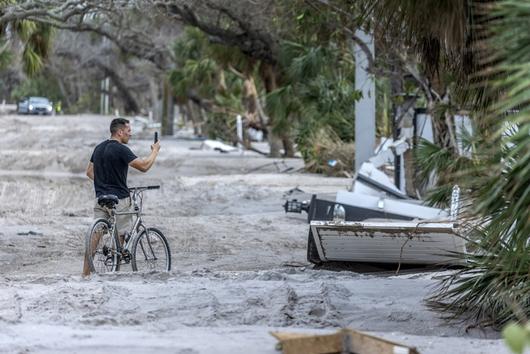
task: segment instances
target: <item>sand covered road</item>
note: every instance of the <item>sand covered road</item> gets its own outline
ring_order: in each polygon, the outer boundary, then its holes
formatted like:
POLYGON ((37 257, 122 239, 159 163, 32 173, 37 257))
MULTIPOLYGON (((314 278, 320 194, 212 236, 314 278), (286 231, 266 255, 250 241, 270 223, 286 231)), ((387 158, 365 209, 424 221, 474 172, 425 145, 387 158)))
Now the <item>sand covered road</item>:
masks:
MULTIPOLYGON (((81 270, 84 233, 91 220, 93 197, 92 185, 84 176, 84 170, 93 147, 106 136, 110 118, 86 115, 50 117, 0 116, 0 270, 0 352, 78 352, 259 353, 275 353, 274 340, 267 332, 276 329, 327 331, 346 326, 373 332, 418 347, 422 353, 507 353, 495 332, 478 330, 468 334, 459 326, 446 324, 424 306, 422 300, 434 283, 435 273, 406 274, 398 276, 374 273, 366 274, 313 269, 305 260, 307 229, 305 215, 284 214, 281 208, 283 194, 297 186, 307 193, 331 193, 348 187, 351 180, 296 173, 279 173, 286 166, 297 169, 303 166, 299 159, 271 160, 250 152, 244 156, 199 150, 201 142, 191 140, 163 139, 159 161, 148 174, 130 172, 129 185, 161 184, 161 190, 147 192, 144 205, 146 222, 159 227, 169 239, 173 257, 173 271, 167 274, 133 274, 126 269, 120 273, 83 279, 79 275, 81 270)), ((137 133, 130 142, 131 148, 140 156, 148 153, 152 131, 133 126, 137 133)))

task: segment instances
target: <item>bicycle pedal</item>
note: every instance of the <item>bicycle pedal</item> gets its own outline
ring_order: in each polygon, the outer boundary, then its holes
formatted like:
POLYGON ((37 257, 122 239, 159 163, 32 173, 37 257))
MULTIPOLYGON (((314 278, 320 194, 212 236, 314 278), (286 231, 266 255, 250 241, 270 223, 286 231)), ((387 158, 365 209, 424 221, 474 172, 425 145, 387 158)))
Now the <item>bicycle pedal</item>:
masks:
POLYGON ((121 254, 118 256, 118 260, 119 264, 130 264, 131 260, 130 256, 127 254, 121 254))

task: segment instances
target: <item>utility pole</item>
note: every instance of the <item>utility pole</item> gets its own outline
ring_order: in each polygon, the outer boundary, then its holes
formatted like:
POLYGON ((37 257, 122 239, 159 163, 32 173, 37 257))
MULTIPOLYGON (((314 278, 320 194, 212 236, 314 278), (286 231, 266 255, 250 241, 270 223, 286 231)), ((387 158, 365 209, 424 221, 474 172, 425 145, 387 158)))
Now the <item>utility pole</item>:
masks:
POLYGON ((105 102, 105 80, 101 80, 100 83, 100 114, 104 114, 105 102))
POLYGON ((105 109, 104 114, 107 115, 109 114, 110 110, 109 104, 110 96, 110 78, 107 77, 105 80, 105 109))
POLYGON ((109 95, 110 91, 110 78, 106 78, 102 80, 101 81, 101 85, 100 106, 100 113, 104 115, 108 115, 110 107, 109 108, 110 99, 109 95))
POLYGON ((355 172, 359 171, 361 164, 373 156, 375 148, 375 134, 376 130, 375 123, 375 84, 373 76, 369 72, 369 59, 366 55, 370 54, 374 59, 374 41, 372 35, 361 30, 356 30, 355 36, 363 42, 369 50, 370 53, 366 53, 359 45, 354 44, 355 70, 355 90, 362 92, 362 97, 355 105, 355 172))
MULTIPOLYGON (((110 79, 109 77, 105 77, 101 82, 100 109, 100 113, 104 115, 108 115, 110 110, 110 98, 109 100, 110 92, 110 79)), ((103 37, 102 41, 102 45, 105 46, 109 46, 109 42, 107 38, 103 37)), ((107 65, 109 64, 107 58, 107 65)))
POLYGON ((243 126, 242 117, 241 115, 237 115, 236 120, 236 126, 238 141, 237 146, 238 144, 238 150, 241 155, 243 155, 243 143, 242 145, 243 139, 243 126))

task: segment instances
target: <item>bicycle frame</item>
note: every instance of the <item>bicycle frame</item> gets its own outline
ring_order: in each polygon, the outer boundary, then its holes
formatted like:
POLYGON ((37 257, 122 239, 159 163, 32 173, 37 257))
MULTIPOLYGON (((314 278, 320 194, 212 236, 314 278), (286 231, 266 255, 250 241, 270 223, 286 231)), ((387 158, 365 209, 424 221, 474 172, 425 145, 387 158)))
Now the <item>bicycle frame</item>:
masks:
POLYGON ((167 239, 162 232, 155 227, 149 227, 142 221, 143 207, 143 191, 150 189, 159 189, 161 186, 149 186, 129 188, 131 205, 124 211, 118 211, 115 204, 117 200, 115 196, 100 200, 101 205, 108 214, 106 220, 98 219, 92 225, 86 238, 87 261, 92 271, 96 271, 94 263, 94 255, 98 252, 97 260, 98 268, 102 268, 101 272, 115 271, 119 270, 120 264, 131 264, 133 272, 140 269, 169 271, 171 267, 171 255, 167 239), (124 235, 118 235, 118 229, 117 220, 119 215, 135 215, 134 221, 127 227, 124 235), (106 240, 110 237, 111 245, 105 240, 103 244, 98 245, 104 233, 106 240), (105 230, 99 230, 99 224, 104 225, 105 230), (137 262, 139 259, 140 267, 137 262))
POLYGON ((135 211, 119 212, 114 209, 116 208, 106 208, 111 216, 111 233, 116 238, 118 247, 117 251, 120 256, 124 250, 128 251, 130 244, 135 237, 143 232, 147 232, 147 229, 144 225, 141 217, 143 209, 143 191, 150 189, 156 189, 160 186, 150 186, 148 187, 140 187, 130 188, 133 207, 135 211), (116 218, 120 215, 136 215, 133 225, 128 233, 128 237, 125 237, 123 246, 120 242, 116 227, 116 218))

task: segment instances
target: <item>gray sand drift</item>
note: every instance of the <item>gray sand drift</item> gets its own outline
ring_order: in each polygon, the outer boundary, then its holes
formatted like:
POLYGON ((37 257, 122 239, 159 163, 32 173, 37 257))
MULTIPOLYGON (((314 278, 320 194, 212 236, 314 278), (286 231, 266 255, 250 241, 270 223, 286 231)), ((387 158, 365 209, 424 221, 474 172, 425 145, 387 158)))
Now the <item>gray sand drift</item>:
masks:
MULTIPOLYGON (((0 352, 99 352, 244 353, 275 353, 274 340, 267 331, 279 329, 324 332, 347 326, 376 333, 418 347, 422 353, 507 353, 497 334, 488 331, 466 334, 461 326, 446 324, 424 306, 422 300, 435 283, 436 272, 396 276, 315 270, 305 260, 307 226, 304 215, 286 215, 281 211, 282 196, 288 190, 297 186, 308 193, 332 193, 349 185, 351 180, 303 174, 278 174, 270 160, 249 152, 243 156, 198 150, 201 142, 164 139, 158 163, 148 174, 130 172, 129 185, 162 184, 161 190, 145 192, 145 222, 159 227, 169 239, 173 257, 173 271, 168 274, 132 273, 126 269, 120 273, 83 279, 79 275, 81 270, 84 234, 91 221, 93 198, 92 184, 82 174, 94 145, 106 136, 110 117, 86 116, 37 117, 2 116, 0 164, 0 265, 0 352)), ((151 131, 137 133, 130 146, 139 155, 148 154, 151 131)), ((293 159, 285 162, 296 169, 302 166, 301 160, 293 159)))

